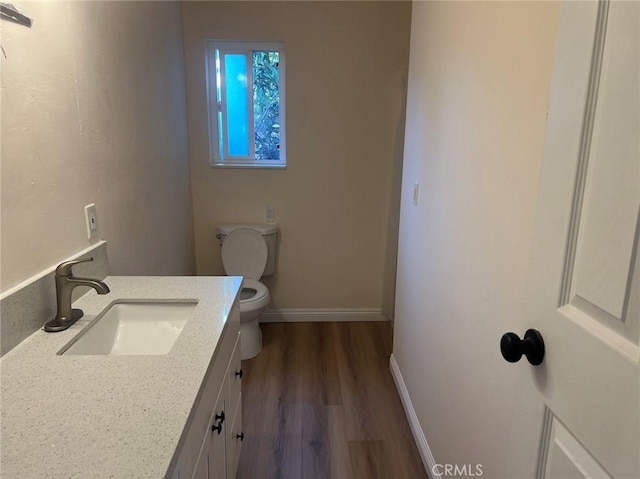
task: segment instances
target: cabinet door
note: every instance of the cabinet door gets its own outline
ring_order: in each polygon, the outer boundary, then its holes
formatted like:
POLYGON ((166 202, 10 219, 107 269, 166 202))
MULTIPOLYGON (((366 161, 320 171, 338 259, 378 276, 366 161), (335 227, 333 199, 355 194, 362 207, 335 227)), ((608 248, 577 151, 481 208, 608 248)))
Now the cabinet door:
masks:
POLYGON ((235 479, 244 435, 242 428, 242 420, 241 393, 235 405, 231 407, 235 407, 235 413, 228 429, 227 442, 227 451, 226 455, 227 461, 227 479, 235 479))
POLYGON ((219 393, 208 424, 208 430, 206 435, 197 461, 192 479, 224 479, 226 476, 225 451, 225 438, 229 420, 224 409, 225 397, 229 387, 223 385, 219 393))
MULTIPOLYGON (((228 373, 227 375, 229 382, 229 389, 228 404, 227 408, 230 414, 234 413, 238 399, 240 396, 243 372, 241 367, 240 348, 241 350, 240 339, 240 334, 238 334, 235 344, 235 347, 230 360, 228 373)), ((231 416, 228 420, 232 420, 231 416)))
POLYGON ((239 333, 236 343, 229 365, 228 375, 229 385, 229 393, 226 407, 230 415, 227 430, 226 454, 227 474, 226 479, 235 479, 240 448, 242 440, 242 423, 241 394, 242 374, 240 352, 240 337, 239 333))
POLYGON ((199 457, 197 461, 192 479, 209 479, 209 454, 211 438, 208 434, 205 440, 199 457))
POLYGON ((209 458, 209 468, 208 479, 225 479, 226 475, 226 454, 225 441, 229 422, 232 418, 228 417, 228 413, 225 409, 225 401, 228 394, 228 382, 223 380, 223 386, 220 392, 211 418, 209 431, 208 440, 205 444, 208 446, 209 458))

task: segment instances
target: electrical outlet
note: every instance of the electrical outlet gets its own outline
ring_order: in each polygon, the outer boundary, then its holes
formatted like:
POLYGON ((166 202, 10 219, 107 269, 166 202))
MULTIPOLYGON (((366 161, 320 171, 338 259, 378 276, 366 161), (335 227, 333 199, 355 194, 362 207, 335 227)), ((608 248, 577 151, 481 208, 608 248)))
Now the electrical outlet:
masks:
POLYGON ((96 207, 94 203, 84 206, 86 223, 88 239, 94 238, 97 234, 98 230, 98 226, 96 212, 96 207))
POLYGON ((275 207, 271 206, 266 206, 265 209, 265 213, 264 218, 266 223, 275 223, 276 219, 276 214, 275 207))

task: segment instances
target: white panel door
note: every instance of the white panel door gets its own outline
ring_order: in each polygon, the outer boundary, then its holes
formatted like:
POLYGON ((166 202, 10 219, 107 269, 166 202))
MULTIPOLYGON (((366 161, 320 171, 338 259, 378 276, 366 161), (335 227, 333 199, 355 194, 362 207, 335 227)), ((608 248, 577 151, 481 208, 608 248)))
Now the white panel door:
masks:
POLYGON ((640 478, 640 335, 638 242, 640 198, 640 2, 613 1, 609 2, 566 2, 562 8, 551 92, 532 264, 529 300, 530 327, 539 330, 545 342, 545 357, 541 366, 532 366, 524 359, 514 366, 522 369, 517 390, 519 403, 514 415, 513 448, 509 457, 512 477, 564 478, 640 478))

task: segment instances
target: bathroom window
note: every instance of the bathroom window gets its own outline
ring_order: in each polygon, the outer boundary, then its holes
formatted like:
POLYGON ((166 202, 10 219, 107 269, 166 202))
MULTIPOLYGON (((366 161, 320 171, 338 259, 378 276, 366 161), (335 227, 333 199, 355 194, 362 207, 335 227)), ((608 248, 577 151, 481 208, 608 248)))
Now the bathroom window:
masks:
POLYGON ((269 43, 234 41, 212 41, 207 41, 207 59, 210 153, 210 164, 214 167, 251 167, 286 168, 284 79, 285 67, 283 47, 282 43, 269 43))

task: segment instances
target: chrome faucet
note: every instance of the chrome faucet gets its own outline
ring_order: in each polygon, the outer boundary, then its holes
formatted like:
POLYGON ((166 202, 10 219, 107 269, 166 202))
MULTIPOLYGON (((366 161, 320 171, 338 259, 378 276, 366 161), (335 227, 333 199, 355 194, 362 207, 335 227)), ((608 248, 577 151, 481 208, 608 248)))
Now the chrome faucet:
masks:
POLYGON ((71 305, 72 299, 72 292, 78 286, 87 286, 95 289, 98 294, 103 295, 110 292, 109 287, 102 281, 95 279, 73 277, 72 266, 76 264, 93 261, 93 257, 84 259, 69 261, 61 263, 56 269, 55 276, 57 307, 57 312, 56 317, 45 324, 44 330, 48 332, 57 332, 65 330, 71 326, 83 316, 83 311, 79 309, 72 309, 71 305))

